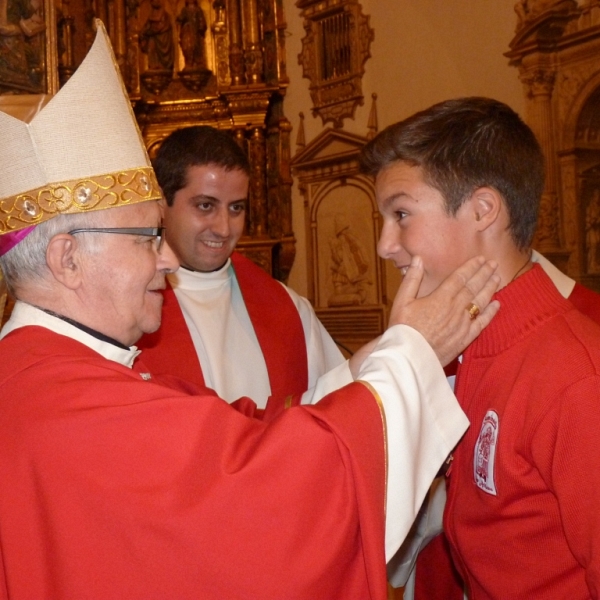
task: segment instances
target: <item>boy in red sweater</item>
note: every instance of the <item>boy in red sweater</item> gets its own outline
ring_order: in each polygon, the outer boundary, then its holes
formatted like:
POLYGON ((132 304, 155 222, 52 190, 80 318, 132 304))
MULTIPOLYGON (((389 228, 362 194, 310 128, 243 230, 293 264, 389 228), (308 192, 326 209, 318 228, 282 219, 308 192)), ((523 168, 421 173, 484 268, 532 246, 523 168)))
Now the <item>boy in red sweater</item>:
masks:
MULTIPOLYGON (((565 300, 539 265, 532 263, 530 245, 535 229, 544 180, 543 156, 533 133, 509 107, 491 99, 466 98, 443 102, 387 128, 365 147, 362 158, 365 171, 376 176, 376 196, 384 221, 378 252, 404 271, 413 255, 421 255, 426 270, 420 293, 426 294, 467 258, 480 254, 498 261, 502 289, 495 295, 502 305, 496 319, 464 353, 457 375, 455 392, 472 425, 457 447, 448 478, 448 500, 443 523, 452 553, 471 600, 494 598, 518 599, 555 598, 584 599, 600 597, 600 490, 593 476, 600 468, 600 328, 565 300)), ((465 307, 475 319, 477 306, 465 307)))

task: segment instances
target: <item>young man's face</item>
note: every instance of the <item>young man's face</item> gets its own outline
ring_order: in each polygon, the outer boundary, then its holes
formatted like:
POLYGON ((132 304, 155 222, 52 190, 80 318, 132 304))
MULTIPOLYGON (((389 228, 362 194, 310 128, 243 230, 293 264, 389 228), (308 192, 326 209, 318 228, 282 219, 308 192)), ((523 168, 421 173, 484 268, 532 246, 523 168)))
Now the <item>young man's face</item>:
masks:
POLYGON ((453 271, 476 253, 472 248, 472 217, 468 218, 468 203, 463 204, 455 217, 445 212, 443 197, 439 191, 425 183, 421 169, 403 162, 399 162, 388 166, 377 175, 375 185, 379 210, 383 217, 383 225, 377 252, 382 258, 391 260, 397 268, 403 271, 409 266, 412 256, 419 255, 423 260, 425 273, 419 292, 419 297, 429 294, 453 271))
POLYGON ((249 176, 240 169, 227 170, 214 164, 188 167, 186 185, 175 193, 173 205, 165 208, 164 223, 167 229, 166 238, 183 266, 197 271, 208 272, 218 269, 224 264, 232 253, 244 229, 245 213, 249 187, 249 176))

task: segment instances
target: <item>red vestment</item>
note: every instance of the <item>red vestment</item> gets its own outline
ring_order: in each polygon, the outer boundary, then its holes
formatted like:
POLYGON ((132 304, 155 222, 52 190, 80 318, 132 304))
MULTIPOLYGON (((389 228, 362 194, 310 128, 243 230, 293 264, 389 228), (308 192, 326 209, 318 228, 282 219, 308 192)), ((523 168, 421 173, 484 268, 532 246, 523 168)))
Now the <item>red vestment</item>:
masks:
POLYGON ((378 403, 366 386, 355 382, 310 407, 293 407, 268 424, 244 416, 206 389, 201 396, 190 396, 143 379, 145 364, 130 369, 104 358, 80 342, 41 327, 29 326, 12 331, 0 343, 0 481, 0 598, 13 600, 66 599, 189 599, 386 600, 384 540, 385 466, 384 429, 378 403))
POLYGON ((505 598, 529 600, 554 598, 585 599, 600 597, 600 493, 594 475, 600 468, 600 431, 597 424, 600 405, 600 328, 584 316, 559 294, 549 278, 538 265, 495 294, 503 307, 492 322, 466 350, 457 375, 456 395, 472 424, 457 447, 448 480, 448 499, 443 525, 458 569, 466 582, 471 600, 505 598))
MULTIPOLYGON (((449 545, 443 533, 432 540, 418 556, 415 586, 415 600, 463 600, 463 583, 451 559, 449 545)), ((576 283, 569 297, 569 301, 581 312, 600 325, 600 295, 576 283)))
MULTIPOLYGON (((288 294, 280 284, 252 262, 235 251, 231 258, 242 296, 266 363, 272 397, 284 400, 287 396, 300 394, 308 388, 308 369, 305 337, 299 314, 288 294)), ((156 333, 143 336, 137 346, 143 350, 143 360, 151 369, 153 373, 172 376, 204 386, 202 370, 185 320, 173 289, 169 287, 165 290, 161 326, 156 333)))

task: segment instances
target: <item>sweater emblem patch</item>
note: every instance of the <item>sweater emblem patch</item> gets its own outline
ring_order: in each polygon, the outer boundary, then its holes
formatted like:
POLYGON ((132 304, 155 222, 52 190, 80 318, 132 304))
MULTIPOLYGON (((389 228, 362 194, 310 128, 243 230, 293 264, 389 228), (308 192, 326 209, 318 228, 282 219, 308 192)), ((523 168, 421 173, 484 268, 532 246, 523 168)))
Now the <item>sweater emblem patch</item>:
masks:
POLYGON ((496 496, 497 494, 495 479, 495 461, 496 451, 499 429, 499 419, 497 414, 494 410, 489 410, 484 417, 479 435, 475 445, 473 466, 474 468, 474 479, 475 483, 480 489, 489 494, 496 496))

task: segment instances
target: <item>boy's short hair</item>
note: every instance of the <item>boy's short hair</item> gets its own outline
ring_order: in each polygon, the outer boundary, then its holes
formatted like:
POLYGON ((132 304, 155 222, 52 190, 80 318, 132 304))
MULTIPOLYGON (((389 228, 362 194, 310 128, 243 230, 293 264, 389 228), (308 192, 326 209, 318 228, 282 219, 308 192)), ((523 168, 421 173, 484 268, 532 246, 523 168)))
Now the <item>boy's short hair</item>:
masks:
POLYGON ((175 193, 187 185, 187 172, 189 167, 212 164, 227 170, 241 170, 250 176, 250 167, 248 159, 244 152, 238 145, 230 133, 222 131, 210 126, 190 126, 173 131, 161 144, 152 163, 160 186, 169 207, 173 204, 175 193))
POLYGON ((509 214, 509 230, 517 247, 522 250, 529 246, 535 232, 540 199, 544 188, 544 160, 540 146, 532 131, 510 107, 496 100, 478 97, 470 97, 444 101, 386 128, 365 146, 361 155, 362 172, 375 176, 383 169, 399 161, 421 168, 427 184, 437 189, 445 199, 447 212, 454 216, 460 207, 475 189, 485 186, 494 188, 502 195, 509 214))

